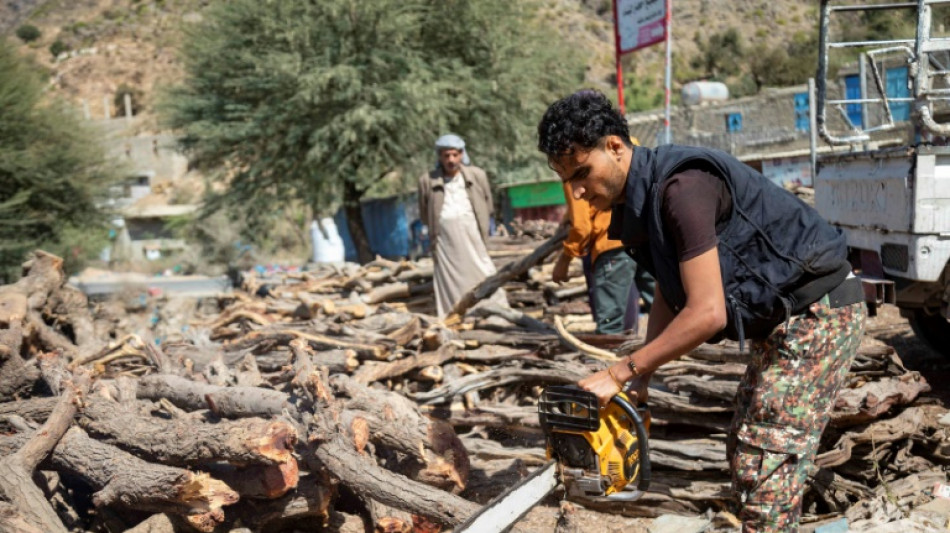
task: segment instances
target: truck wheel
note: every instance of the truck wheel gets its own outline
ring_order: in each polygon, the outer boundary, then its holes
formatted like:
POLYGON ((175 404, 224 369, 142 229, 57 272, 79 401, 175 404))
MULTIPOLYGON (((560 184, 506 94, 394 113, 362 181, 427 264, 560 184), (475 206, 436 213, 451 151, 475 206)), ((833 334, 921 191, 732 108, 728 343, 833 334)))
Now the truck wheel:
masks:
POLYGON ((913 316, 909 321, 911 326, 916 335, 923 340, 932 348, 936 351, 950 358, 950 322, 938 312, 934 313, 929 313, 924 309, 916 309, 913 316))

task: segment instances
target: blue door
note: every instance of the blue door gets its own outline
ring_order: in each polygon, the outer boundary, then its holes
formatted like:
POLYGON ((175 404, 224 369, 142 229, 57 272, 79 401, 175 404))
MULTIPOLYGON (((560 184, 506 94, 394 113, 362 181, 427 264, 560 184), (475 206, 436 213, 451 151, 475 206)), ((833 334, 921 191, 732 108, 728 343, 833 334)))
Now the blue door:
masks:
MULTIPOLYGON (((908 86, 908 67, 905 66, 887 69, 886 74, 886 88, 887 96, 893 98, 905 98, 910 96, 910 92, 908 86)), ((894 121, 905 121, 909 120, 910 112, 910 102, 903 102, 901 103, 891 103, 890 106, 894 121)))
MULTIPOLYGON (((857 74, 845 76, 845 98, 849 100, 862 99, 860 79, 857 74)), ((848 118, 855 127, 863 127, 862 112, 862 108, 861 104, 846 104, 846 111, 848 118)))
POLYGON ((727 131, 731 133, 736 133, 742 131, 742 113, 729 113, 726 117, 726 121, 727 131))
POLYGON ((807 92, 794 94, 795 127, 797 131, 809 132, 810 128, 809 105, 809 96, 807 92))

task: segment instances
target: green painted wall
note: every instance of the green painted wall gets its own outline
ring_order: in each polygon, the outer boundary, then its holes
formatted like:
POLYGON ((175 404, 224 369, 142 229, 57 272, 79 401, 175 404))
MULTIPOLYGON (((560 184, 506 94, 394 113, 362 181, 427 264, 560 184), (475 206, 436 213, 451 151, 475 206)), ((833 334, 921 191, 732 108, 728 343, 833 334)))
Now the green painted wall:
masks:
POLYGON ((518 209, 523 208, 558 205, 565 205, 565 201, 562 184, 559 180, 550 182, 534 183, 513 186, 507 189, 512 208, 518 209))

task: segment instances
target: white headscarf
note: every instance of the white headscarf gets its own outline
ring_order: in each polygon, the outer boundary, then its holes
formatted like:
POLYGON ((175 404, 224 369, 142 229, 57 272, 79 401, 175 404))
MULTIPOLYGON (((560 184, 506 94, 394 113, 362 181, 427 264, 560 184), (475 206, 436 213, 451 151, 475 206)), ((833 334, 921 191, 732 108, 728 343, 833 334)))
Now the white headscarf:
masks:
POLYGON ((437 139, 435 146, 436 158, 435 169, 438 170, 441 164, 439 160, 440 151, 444 149, 456 149, 462 151, 462 164, 469 167, 471 163, 467 150, 465 148, 465 143, 462 138, 454 134, 445 134, 437 139))

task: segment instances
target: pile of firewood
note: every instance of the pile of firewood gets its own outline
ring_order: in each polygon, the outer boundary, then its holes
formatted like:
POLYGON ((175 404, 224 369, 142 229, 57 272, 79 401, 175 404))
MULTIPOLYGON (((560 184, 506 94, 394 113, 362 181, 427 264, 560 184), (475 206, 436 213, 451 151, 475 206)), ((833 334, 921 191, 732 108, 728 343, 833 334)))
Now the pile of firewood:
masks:
MULTIPOLYGON (((513 237, 493 249, 511 254, 520 247, 521 258, 494 253, 506 266, 467 295, 444 322, 432 317, 431 264, 380 260, 361 267, 346 265, 269 278, 245 277, 243 289, 220 297, 215 311, 179 317, 188 327, 128 331, 111 303, 92 303, 65 284, 59 258, 38 251, 18 283, 0 287, 0 531, 227 531, 237 528, 266 532, 300 528, 362 531, 365 524, 378 531, 447 531, 545 459, 535 402, 542 386, 575 382, 636 342, 619 336, 571 335, 563 324, 588 311, 582 277, 563 287, 551 284, 548 259, 564 235, 561 231, 545 242, 513 237), (512 308, 478 307, 479 300, 501 286, 507 287, 512 308)), ((864 345, 833 415, 810 487, 806 512, 813 517, 847 512, 850 519, 874 518, 895 501, 909 504, 950 465, 949 430, 936 422, 946 408, 914 402, 929 387, 917 373, 906 370, 892 350, 864 345)), ((729 478, 724 445, 733 395, 747 357, 733 345, 704 346, 658 373, 651 392, 653 489, 639 502, 611 506, 609 511, 641 516, 726 508, 729 478)))

